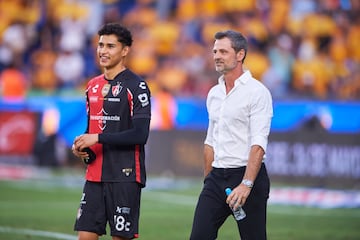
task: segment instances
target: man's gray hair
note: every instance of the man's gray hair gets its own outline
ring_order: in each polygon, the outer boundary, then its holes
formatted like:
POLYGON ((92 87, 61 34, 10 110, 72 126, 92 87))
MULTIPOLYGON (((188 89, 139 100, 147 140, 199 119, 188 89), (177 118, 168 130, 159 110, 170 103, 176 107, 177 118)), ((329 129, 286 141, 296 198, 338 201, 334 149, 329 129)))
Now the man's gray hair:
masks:
POLYGON ((221 31, 217 32, 214 36, 215 40, 219 40, 224 38, 228 38, 231 42, 231 45, 232 47, 235 51, 237 54, 242 48, 245 52, 245 55, 243 59, 243 62, 246 56, 248 48, 248 43, 246 38, 239 32, 238 32, 231 30, 227 30, 225 31, 221 31))

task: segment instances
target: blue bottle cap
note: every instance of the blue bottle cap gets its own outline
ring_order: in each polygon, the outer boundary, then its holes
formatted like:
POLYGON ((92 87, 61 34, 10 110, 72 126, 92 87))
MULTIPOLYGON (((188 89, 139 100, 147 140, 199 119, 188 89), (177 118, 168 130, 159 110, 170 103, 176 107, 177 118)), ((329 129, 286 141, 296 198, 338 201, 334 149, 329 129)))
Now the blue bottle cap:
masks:
POLYGON ((226 195, 230 195, 232 191, 230 188, 226 188, 225 191, 226 195))

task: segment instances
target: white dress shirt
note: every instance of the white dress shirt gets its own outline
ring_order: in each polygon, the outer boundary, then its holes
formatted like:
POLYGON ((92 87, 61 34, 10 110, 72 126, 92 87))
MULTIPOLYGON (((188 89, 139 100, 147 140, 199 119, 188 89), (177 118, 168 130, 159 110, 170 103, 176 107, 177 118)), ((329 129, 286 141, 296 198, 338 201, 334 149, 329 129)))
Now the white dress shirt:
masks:
POLYGON ((266 153, 266 151, 272 116, 273 116, 272 99, 270 92, 261 82, 253 78, 250 71, 245 71, 235 82, 233 89, 227 95, 223 75, 219 79, 219 83, 212 88, 208 94, 206 103, 209 116, 209 124, 205 144, 212 146, 214 150, 214 159, 212 166, 218 168, 235 168, 247 165, 250 149, 254 145, 260 145, 266 153))

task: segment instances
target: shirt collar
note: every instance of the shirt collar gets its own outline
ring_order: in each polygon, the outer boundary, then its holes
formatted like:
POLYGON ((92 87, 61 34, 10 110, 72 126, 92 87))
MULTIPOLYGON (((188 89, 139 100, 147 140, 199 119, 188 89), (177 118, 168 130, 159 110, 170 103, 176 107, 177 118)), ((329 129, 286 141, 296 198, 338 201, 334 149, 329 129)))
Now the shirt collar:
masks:
MULTIPOLYGON (((246 84, 247 81, 251 78, 252 78, 251 72, 249 70, 245 70, 244 73, 235 80, 235 86, 236 86, 241 82, 242 84, 246 84)), ((223 84, 224 86, 225 82, 224 77, 225 76, 221 75, 218 80, 219 85, 220 84, 223 84)))

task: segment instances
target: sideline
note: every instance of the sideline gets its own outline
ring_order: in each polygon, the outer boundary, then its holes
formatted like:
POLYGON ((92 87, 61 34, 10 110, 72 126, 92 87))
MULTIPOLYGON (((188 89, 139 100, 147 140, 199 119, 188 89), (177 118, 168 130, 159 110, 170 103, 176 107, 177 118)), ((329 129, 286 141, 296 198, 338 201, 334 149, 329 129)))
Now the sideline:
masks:
POLYGON ((4 233, 8 233, 17 234, 34 236, 43 237, 48 237, 53 239, 68 240, 77 240, 77 237, 72 235, 54 232, 44 231, 28 229, 13 228, 11 227, 0 226, 0 232, 4 233))

